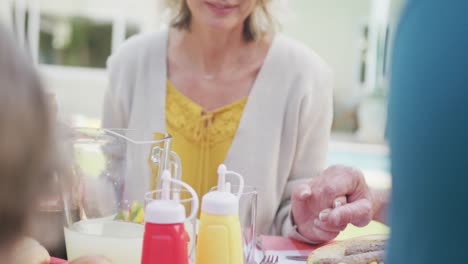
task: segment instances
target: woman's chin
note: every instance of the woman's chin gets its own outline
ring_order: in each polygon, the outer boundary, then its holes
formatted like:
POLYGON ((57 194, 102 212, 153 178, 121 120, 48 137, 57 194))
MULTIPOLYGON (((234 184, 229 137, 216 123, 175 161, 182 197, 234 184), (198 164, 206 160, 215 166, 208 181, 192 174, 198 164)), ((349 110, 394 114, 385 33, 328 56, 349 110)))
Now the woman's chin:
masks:
POLYGON ((212 19, 208 21, 207 22, 207 26, 212 30, 218 31, 221 32, 229 32, 236 28, 236 23, 233 23, 224 19, 212 19))

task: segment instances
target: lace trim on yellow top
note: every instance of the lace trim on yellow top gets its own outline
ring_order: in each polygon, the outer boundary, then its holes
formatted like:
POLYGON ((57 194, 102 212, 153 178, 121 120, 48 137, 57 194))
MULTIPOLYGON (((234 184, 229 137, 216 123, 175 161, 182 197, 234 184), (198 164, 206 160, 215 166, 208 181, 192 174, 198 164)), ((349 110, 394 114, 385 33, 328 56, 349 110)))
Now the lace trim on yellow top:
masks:
POLYGON ((167 81, 166 113, 167 117, 167 125, 181 133, 189 140, 200 143, 203 142, 209 145, 216 144, 223 141, 231 140, 235 134, 248 98, 246 97, 233 103, 215 110, 206 112, 203 108, 194 102, 174 87, 170 81, 167 81))
POLYGON ((180 157, 182 162, 182 179, 194 188, 197 193, 201 196, 208 192, 217 182, 217 167, 224 162, 236 133, 239 123, 241 119, 244 107, 247 101, 247 97, 234 103, 215 110, 207 112, 200 106, 184 95, 178 90, 168 81, 167 85, 166 108, 166 120, 167 130, 173 137, 173 141, 171 147, 180 157))

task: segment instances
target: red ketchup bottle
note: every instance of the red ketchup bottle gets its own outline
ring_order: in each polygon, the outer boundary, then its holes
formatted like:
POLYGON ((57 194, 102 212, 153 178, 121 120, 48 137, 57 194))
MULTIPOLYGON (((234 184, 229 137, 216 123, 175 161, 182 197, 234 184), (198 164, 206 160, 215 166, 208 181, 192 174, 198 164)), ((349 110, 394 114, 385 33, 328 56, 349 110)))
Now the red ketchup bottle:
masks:
POLYGON ((184 206, 179 202, 178 194, 174 193, 175 199, 171 199, 171 182, 187 189, 192 194, 192 207, 191 214, 188 219, 195 218, 198 210, 199 203, 197 193, 188 185, 181 181, 173 179, 168 171, 164 171, 162 178, 163 182, 161 199, 152 201, 146 205, 145 214, 145 226, 141 264, 189 264, 188 247, 189 237, 183 224, 187 220, 184 206))

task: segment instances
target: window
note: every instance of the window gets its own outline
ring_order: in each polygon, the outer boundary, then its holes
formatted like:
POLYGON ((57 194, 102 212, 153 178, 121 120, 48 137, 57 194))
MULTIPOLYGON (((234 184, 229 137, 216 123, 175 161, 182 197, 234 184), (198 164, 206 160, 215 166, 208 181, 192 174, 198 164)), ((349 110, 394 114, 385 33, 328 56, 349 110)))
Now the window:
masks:
MULTIPOLYGON (((107 59, 111 52, 113 25, 112 21, 100 20, 79 16, 69 17, 54 15, 42 14, 40 26, 39 61, 42 64, 47 64, 69 66, 75 66, 97 68, 105 68, 107 59)), ((126 38, 138 33, 138 26, 126 23, 125 34, 126 38)))

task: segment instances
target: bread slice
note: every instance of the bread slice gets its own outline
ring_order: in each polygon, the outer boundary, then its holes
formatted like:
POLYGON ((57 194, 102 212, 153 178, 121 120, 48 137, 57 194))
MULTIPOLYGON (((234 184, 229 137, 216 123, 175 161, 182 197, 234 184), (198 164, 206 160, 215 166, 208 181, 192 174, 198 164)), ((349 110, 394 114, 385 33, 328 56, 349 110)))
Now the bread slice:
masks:
POLYGON ((384 253, 384 245, 388 237, 387 235, 368 235, 370 236, 365 236, 342 241, 338 241, 328 245, 326 245, 313 251, 310 255, 307 262, 309 264, 316 264, 314 263, 325 264, 350 263, 357 264, 367 264, 377 260, 382 260, 384 253))

